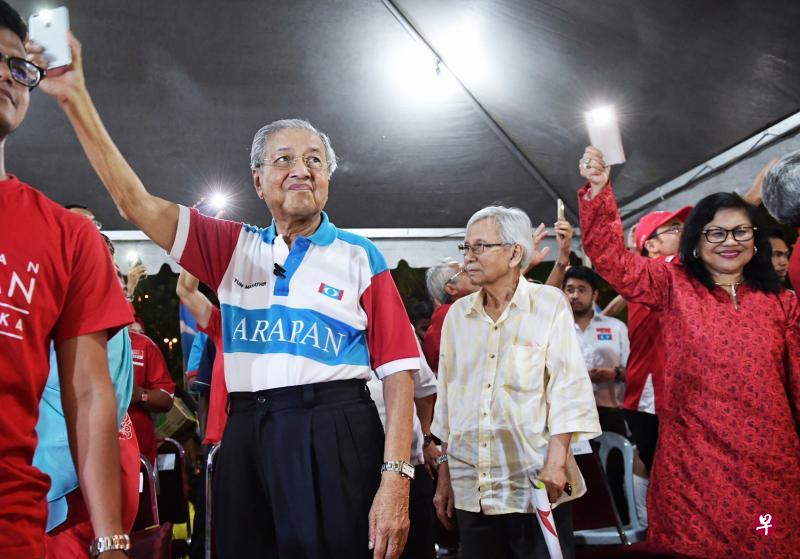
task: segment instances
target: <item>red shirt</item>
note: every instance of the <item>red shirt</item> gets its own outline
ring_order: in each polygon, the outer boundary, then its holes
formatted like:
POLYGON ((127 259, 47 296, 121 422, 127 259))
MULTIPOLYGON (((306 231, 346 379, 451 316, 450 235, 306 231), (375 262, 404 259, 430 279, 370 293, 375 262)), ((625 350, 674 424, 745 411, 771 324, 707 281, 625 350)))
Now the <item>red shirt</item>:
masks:
MULTIPOLYGON (((630 302, 628 306, 628 323, 630 347, 630 354, 627 362, 624 400, 623 407, 629 409, 638 411, 641 397, 647 380, 648 375, 652 375, 653 388, 656 413, 663 387, 663 376, 665 357, 665 350, 661 332, 660 312, 641 304, 630 302)), ((657 259, 669 263, 680 263, 677 255, 657 259)))
POLYGON ((441 332, 444 320, 449 309, 453 303, 441 304, 437 309, 435 309, 431 317, 431 321, 422 345, 424 355, 427 362, 434 373, 438 374, 438 367, 441 338, 441 332))
POLYGON ((226 408, 228 392, 225 380, 224 361, 224 354, 222 338, 221 312, 219 308, 214 306, 206 328, 198 326, 199 330, 206 333, 213 342, 216 350, 212 371, 210 394, 205 436, 202 444, 215 444, 221 441, 227 419, 226 408))
MULTIPOLYGON (((134 384, 140 387, 152 390, 163 390, 170 395, 174 395, 175 385, 168 371, 165 360, 158 346, 146 335, 130 332, 132 348, 134 371, 134 384)), ((129 411, 141 452, 154 466, 157 452, 157 444, 154 424, 150 412, 136 402, 132 402, 129 407, 129 411)))
POLYGON ((35 428, 38 419, 39 403, 49 372, 49 351, 51 340, 58 346, 64 341, 79 336, 107 330, 109 336, 133 320, 116 276, 108 250, 94 225, 86 218, 64 209, 33 188, 11 176, 0 183, 0 373, 0 542, 0 557, 7 559, 39 557, 44 555, 44 529, 47 512, 45 498, 49 483, 47 476, 32 466, 32 459, 37 442, 35 428))

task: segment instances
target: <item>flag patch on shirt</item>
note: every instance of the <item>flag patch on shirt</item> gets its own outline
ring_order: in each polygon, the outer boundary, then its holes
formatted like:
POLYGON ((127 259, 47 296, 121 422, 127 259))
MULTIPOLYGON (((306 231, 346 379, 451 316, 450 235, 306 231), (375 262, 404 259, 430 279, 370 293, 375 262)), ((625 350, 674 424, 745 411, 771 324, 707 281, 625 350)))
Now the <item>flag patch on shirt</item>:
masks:
POLYGON ((596 328, 597 336, 597 341, 611 341, 613 340, 611 328, 596 328))
POLYGON ((342 300, 343 296, 343 290, 330 286, 324 283, 321 283, 318 291, 325 296, 337 300, 342 300))

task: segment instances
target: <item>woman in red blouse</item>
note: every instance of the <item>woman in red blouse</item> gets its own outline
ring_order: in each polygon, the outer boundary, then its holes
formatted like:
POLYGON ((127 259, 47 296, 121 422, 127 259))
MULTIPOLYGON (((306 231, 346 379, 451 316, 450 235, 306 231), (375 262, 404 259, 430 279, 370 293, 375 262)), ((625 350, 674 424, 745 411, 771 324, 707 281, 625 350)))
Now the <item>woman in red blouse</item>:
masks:
POLYGON ((794 293, 781 288, 770 262, 771 248, 764 229, 759 229, 755 209, 735 194, 717 193, 700 200, 686 221, 680 248, 681 265, 668 265, 626 251, 620 218, 601 151, 589 146, 580 162, 580 173, 589 180, 579 193, 581 225, 584 248, 599 273, 626 299, 663 311, 663 332, 666 355, 664 401, 660 409, 660 431, 648 494, 649 540, 656 547, 692 557, 800 557, 800 370, 800 336, 797 323, 800 312, 794 293))

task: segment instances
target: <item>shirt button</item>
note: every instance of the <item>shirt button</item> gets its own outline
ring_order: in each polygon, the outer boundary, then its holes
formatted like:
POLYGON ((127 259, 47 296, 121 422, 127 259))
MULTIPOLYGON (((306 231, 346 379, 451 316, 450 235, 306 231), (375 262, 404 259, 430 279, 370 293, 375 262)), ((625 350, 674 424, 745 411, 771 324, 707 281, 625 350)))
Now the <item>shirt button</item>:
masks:
POLYGON ((490 357, 492 359, 496 358, 495 357, 495 354, 491 354, 490 357))
POLYGON ((493 330, 494 329, 496 331, 497 331, 499 327, 498 326, 494 326, 493 330))
POLYGON ((483 446, 484 448, 488 446, 488 443, 483 443, 483 446))
POLYGON ((492 386, 490 382, 488 385, 487 383, 487 388, 492 388, 490 387, 492 386))

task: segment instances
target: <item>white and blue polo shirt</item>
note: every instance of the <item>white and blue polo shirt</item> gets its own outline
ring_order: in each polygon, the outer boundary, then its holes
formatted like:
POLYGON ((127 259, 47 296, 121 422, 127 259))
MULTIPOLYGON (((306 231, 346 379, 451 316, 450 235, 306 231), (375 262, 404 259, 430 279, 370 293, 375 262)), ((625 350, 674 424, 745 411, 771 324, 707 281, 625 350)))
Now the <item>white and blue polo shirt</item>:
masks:
POLYGON ((181 205, 175 242, 170 253, 183 267, 217 292, 221 309, 226 383, 229 392, 249 392, 280 387, 349 379, 369 379, 373 369, 381 378, 396 372, 419 369, 419 353, 402 301, 382 255, 369 239, 335 228, 323 211, 321 225, 311 237, 296 237, 290 251, 274 224, 265 229, 205 216, 181 205), (276 263, 284 270, 282 277, 274 273, 276 263))

